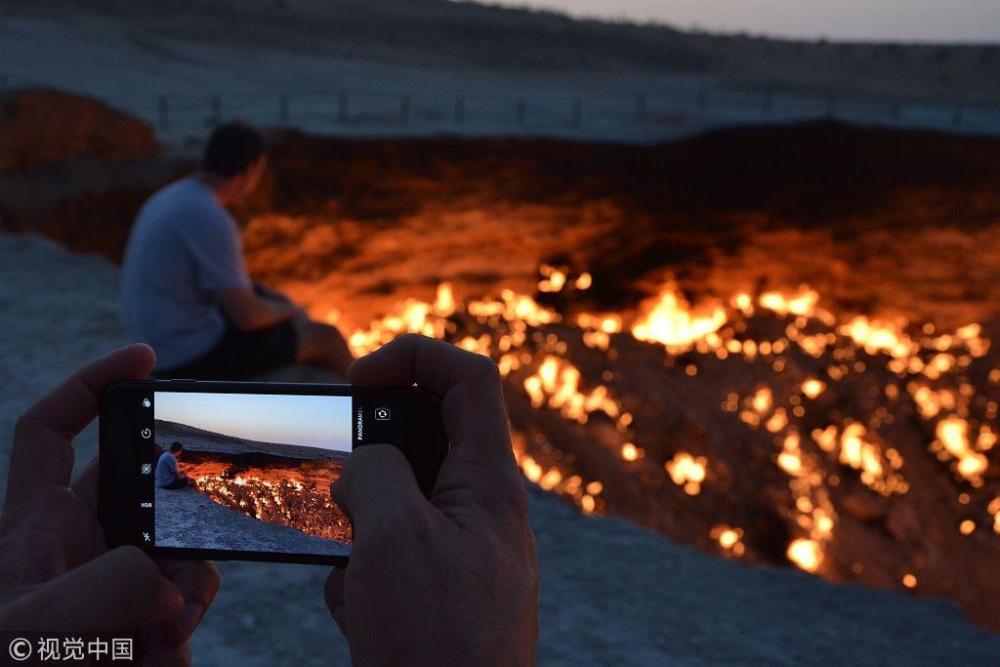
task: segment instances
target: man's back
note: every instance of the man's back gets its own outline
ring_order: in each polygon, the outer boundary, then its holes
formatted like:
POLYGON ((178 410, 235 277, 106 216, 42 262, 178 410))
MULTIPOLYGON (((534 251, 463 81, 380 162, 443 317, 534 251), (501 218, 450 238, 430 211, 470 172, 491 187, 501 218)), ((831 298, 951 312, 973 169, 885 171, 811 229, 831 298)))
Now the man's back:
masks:
POLYGON ((139 212, 127 245, 121 273, 120 302, 122 321, 129 339, 151 344, 158 354, 157 369, 170 369, 187 363, 208 352, 222 337, 226 324, 215 297, 219 292, 251 285, 244 266, 240 237, 234 221, 216 200, 212 191, 196 177, 189 177, 168 185, 150 198, 139 212))
POLYGON ((154 479, 157 486, 161 487, 165 487, 177 480, 179 476, 179 471, 176 459, 169 450, 160 455, 155 468, 154 479))

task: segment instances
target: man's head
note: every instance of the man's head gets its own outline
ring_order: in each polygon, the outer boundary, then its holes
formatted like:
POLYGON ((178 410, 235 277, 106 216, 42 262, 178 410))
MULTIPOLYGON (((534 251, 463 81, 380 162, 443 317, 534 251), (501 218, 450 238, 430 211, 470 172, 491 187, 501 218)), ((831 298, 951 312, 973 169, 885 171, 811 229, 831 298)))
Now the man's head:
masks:
POLYGON ((255 128, 242 122, 235 121, 220 125, 212 132, 204 152, 201 164, 202 171, 209 177, 217 194, 224 203, 235 203, 249 196, 259 183, 266 166, 263 138, 255 128))
POLYGON ((175 458, 179 458, 182 453, 183 449, 183 444, 175 440, 170 447, 170 451, 175 458))

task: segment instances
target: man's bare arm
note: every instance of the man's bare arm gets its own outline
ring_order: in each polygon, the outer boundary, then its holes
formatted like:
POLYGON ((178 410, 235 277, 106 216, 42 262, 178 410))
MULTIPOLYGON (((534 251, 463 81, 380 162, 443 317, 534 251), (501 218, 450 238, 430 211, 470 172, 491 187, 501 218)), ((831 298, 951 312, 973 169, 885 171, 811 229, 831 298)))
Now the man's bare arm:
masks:
POLYGON ((299 314, 301 310, 293 304, 259 297, 250 288, 235 288, 218 294, 218 301, 226 317, 241 331, 260 329, 292 318, 299 314))

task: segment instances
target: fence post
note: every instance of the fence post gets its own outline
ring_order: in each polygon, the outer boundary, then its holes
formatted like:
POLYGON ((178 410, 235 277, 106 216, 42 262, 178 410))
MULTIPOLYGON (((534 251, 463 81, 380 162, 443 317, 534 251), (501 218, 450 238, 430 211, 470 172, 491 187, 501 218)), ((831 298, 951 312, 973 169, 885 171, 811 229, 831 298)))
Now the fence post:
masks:
POLYGON ((338 109, 337 120, 339 124, 346 124, 348 119, 348 114, 349 110, 348 106, 349 102, 347 90, 341 90, 338 94, 338 109))
POLYGON ((572 126, 575 128, 579 128, 582 123, 582 102, 579 98, 573 99, 572 108, 572 126))
POLYGON ((221 123, 222 109, 221 100, 218 95, 213 95, 210 102, 211 110, 211 114, 209 120, 209 125, 213 127, 221 123))
POLYGON ((283 92, 280 96, 279 101, 279 117, 281 123, 287 125, 289 122, 290 117, 289 110, 289 98, 288 94, 283 92))
POLYGON ((706 91, 699 91, 696 98, 696 103, 698 111, 703 113, 706 111, 708 104, 708 97, 706 91))
POLYGON ((169 128, 169 107, 168 98, 162 94, 158 100, 158 117, 159 127, 161 131, 167 131, 169 128))
POLYGON ((645 119, 646 113, 646 97, 644 93, 637 93, 635 101, 635 114, 636 120, 641 121, 645 119))
POLYGON ((410 96, 408 95, 401 96, 399 112, 399 123, 404 126, 408 123, 410 112, 410 96))
POLYGON ((454 116, 454 122, 457 124, 462 124, 465 120, 465 98, 460 96, 455 99, 454 116))
POLYGON ((518 98, 515 108, 515 117, 517 125, 523 125, 525 121, 526 113, 526 107, 525 102, 523 98, 518 98))

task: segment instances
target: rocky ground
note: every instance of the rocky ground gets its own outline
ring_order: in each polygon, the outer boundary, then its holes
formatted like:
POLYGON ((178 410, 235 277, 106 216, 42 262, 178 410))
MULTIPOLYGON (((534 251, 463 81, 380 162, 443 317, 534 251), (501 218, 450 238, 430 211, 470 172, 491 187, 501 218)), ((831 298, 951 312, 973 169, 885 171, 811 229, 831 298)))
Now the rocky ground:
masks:
POLYGON ((307 535, 295 529, 257 520, 213 501, 193 488, 172 490, 157 488, 155 498, 155 542, 157 546, 172 547, 250 551, 257 552, 309 554, 337 556, 349 554, 349 547, 334 541, 307 535))

